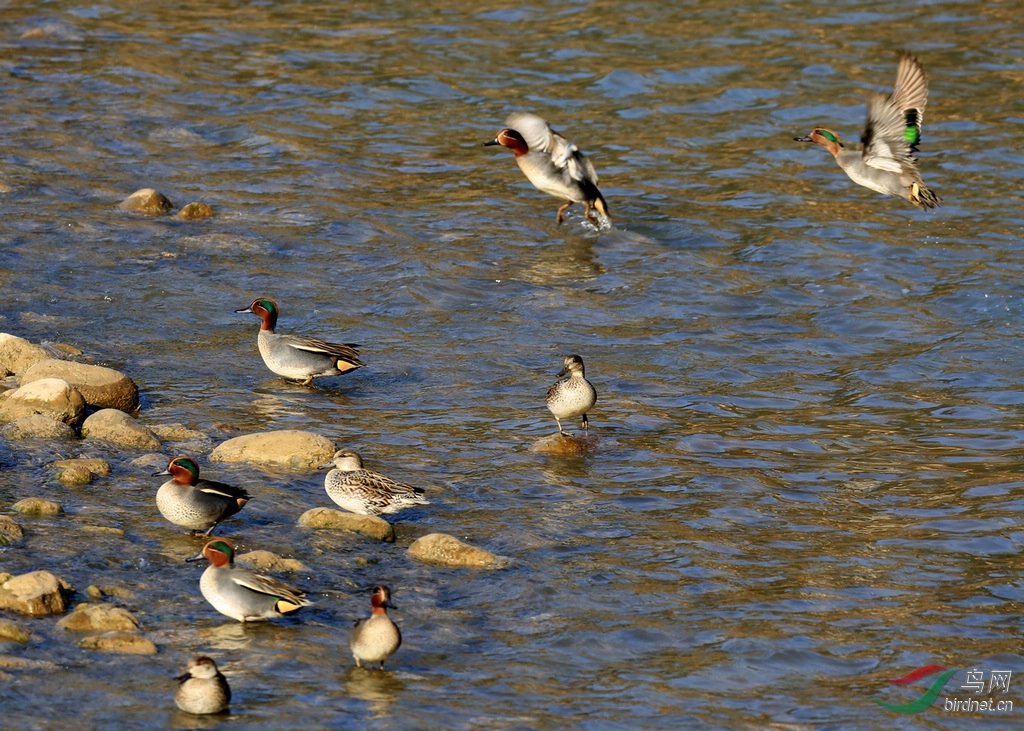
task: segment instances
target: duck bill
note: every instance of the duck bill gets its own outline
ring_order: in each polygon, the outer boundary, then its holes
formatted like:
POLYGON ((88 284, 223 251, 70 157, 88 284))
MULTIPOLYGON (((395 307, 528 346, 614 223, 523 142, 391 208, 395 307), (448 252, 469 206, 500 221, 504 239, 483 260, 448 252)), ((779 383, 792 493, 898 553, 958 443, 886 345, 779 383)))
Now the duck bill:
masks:
POLYGON ((497 138, 496 136, 495 138, 489 141, 482 143, 483 146, 492 146, 499 145, 501 144, 497 138))
POLYGON ((195 555, 185 559, 185 562, 197 562, 205 559, 205 558, 201 550, 199 553, 195 555))
POLYGON ((812 138, 808 136, 804 136, 806 137, 794 137, 793 139, 794 141, 803 142, 813 142, 812 138))
POLYGON ((564 367, 556 374, 556 377, 561 377, 569 373, 569 369, 564 367))
POLYGON ((152 473, 152 476, 156 477, 157 476, 166 476, 171 475, 171 472, 166 469, 160 472, 152 473))
POLYGON ((247 313, 254 314, 251 306, 244 309, 235 310, 236 313, 243 314, 247 313))

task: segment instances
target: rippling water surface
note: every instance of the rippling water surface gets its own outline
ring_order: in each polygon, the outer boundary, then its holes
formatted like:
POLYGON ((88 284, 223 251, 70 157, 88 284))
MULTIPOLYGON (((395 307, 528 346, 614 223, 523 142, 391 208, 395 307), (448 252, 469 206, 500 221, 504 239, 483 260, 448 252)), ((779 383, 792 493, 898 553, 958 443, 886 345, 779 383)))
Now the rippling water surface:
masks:
POLYGON ((81 651, 53 619, 25 620, 37 638, 0 653, 58 663, 59 670, 8 669, 0 702, 5 725, 50 729, 73 717, 84 727, 411 728, 482 729, 762 728, 1019 727, 1024 701, 1017 682, 1002 697, 1021 705, 1015 716, 954 716, 934 707, 906 718, 870 701, 910 702, 929 684, 899 689, 884 683, 923 665, 1021 671, 1022 515, 1022 161, 1024 37, 1014 3, 497 2, 208 3, 5 3, 0 74, 0 332, 72 344, 141 384, 143 424, 183 424, 212 437, 195 451, 208 477, 245 484, 256 498, 220 530, 242 546, 301 558, 310 570, 289 579, 313 592, 317 605, 289 620, 243 628, 214 612, 198 593, 199 566, 181 562, 200 545, 161 519, 152 505, 158 479, 131 462, 140 456, 81 442, 0 442, 0 509, 33 494, 62 502, 65 516, 18 519, 29 533, 20 545, 0 549, 0 571, 51 570, 75 584, 123 585, 157 656, 115 656, 81 651), (328 503, 321 478, 210 465, 206 456, 229 429, 310 429, 362 452, 369 465, 427 489, 433 504, 398 516, 396 545, 295 527, 302 511, 328 503), (931 76, 920 166, 945 205, 927 214, 852 184, 820 148, 791 141, 821 123, 856 141, 867 90, 892 88, 896 49, 909 44, 931 76), (481 147, 513 109, 537 111, 592 157, 615 224, 597 233, 573 209, 565 226, 554 225, 558 202, 531 188, 505 149, 481 147), (233 314, 260 294, 281 303, 281 329, 363 344, 367 368, 309 389, 273 377, 258 360, 255 317, 233 314), (590 419, 602 447, 585 459, 546 458, 525 450, 555 428, 542 398, 565 354, 580 352, 601 398, 590 419), (384 581, 392 586, 405 641, 386 674, 353 671, 346 640, 350 620, 368 612, 367 586, 384 581), (230 719, 196 720, 174 710, 172 678, 196 651, 214 655, 236 690, 230 719), (510 569, 481 573, 427 567, 407 557, 408 543, 427 532, 448 532, 513 559, 510 569), (141 186, 214 206, 214 219, 191 223, 122 214, 115 204, 141 186), (83 488, 60 487, 46 464, 77 454, 108 458, 114 473, 83 488), (93 524, 123 529, 124 536, 82 531, 93 524))

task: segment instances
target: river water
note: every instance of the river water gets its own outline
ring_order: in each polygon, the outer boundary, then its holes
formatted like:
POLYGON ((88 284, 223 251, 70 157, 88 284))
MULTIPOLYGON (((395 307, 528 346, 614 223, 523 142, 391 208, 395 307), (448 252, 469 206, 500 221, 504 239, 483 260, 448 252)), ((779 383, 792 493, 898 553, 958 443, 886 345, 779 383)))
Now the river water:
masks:
POLYGON ((0 708, 5 728, 82 728, 664 729, 669 728, 1019 728, 1024 699, 1018 683, 987 696, 1021 705, 1013 714, 948 714, 943 697, 973 698, 959 673, 929 710, 911 717, 873 704, 914 701, 935 675, 902 689, 885 683, 924 665, 1020 673, 1024 487, 1022 217, 1024 35, 1016 3, 500 2, 78 2, 59 0, 0 7, 0 211, 0 332, 71 344, 141 384, 143 424, 183 424, 212 438, 193 447, 206 477, 243 484, 256 498, 218 531, 246 549, 266 549, 304 561, 309 571, 283 578, 308 590, 317 605, 281 622, 243 627, 216 613, 198 594, 199 566, 181 561, 202 544, 159 518, 152 501, 159 482, 125 453, 82 442, 0 442, 0 510, 32 494, 60 501, 64 516, 20 520, 29 535, 0 552, 0 571, 52 570, 76 585, 118 585, 160 653, 142 657, 85 652, 51 619, 25 620, 36 639, 0 653, 56 663, 56 669, 6 669, 0 708), (226 435, 284 428, 310 429, 361 452, 369 466, 426 489, 433 504, 397 515, 395 545, 297 528, 298 515, 327 501, 321 478, 209 464, 207 452, 226 435), (943 208, 925 213, 852 184, 821 148, 791 141, 820 123, 855 141, 864 122, 864 91, 892 88, 896 50, 910 43, 931 77, 920 159, 924 180, 943 197, 943 208), (557 201, 531 188, 506 149, 481 146, 517 108, 538 112, 590 155, 614 221, 600 233, 582 222, 579 206, 557 227, 557 201), (281 330, 364 344, 365 369, 303 389, 266 371, 256 350, 257 319, 233 313, 259 295, 279 301, 281 330), (542 400, 565 354, 580 353, 601 398, 589 418, 601 446, 587 458, 550 458, 526 450, 556 427, 542 400), (346 643, 351 620, 369 613, 369 586, 390 584, 405 642, 383 674, 353 670, 346 643), (194 719, 173 708, 174 677, 195 652, 214 656, 236 692, 229 718, 194 719), (432 568, 410 558, 404 548, 427 532, 447 532, 512 559, 509 569, 487 572, 432 568), (196 223, 123 214, 116 203, 138 188, 156 187, 178 205, 209 202, 216 216, 196 223), (108 458, 114 473, 85 488, 62 488, 45 465, 78 454, 108 458))

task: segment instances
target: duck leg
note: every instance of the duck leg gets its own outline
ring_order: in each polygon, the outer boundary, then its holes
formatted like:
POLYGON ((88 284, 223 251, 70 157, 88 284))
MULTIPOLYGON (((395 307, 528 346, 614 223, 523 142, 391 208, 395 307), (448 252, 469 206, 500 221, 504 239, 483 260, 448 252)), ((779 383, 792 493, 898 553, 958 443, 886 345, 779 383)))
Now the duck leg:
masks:
POLYGON ((565 212, 572 204, 572 200, 559 208, 557 218, 557 224, 562 224, 565 218, 565 212))

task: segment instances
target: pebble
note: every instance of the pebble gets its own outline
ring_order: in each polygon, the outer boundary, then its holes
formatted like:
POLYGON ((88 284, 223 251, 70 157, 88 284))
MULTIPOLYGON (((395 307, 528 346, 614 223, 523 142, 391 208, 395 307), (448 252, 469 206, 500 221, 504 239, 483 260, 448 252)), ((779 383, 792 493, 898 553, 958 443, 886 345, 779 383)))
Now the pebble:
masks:
POLYGON ((167 213, 173 208, 173 204, 166 196, 151 188, 144 188, 133 193, 119 204, 119 209, 150 215, 161 215, 167 213))
POLYGON ((12 505, 11 509, 17 512, 27 515, 40 517, 57 515, 64 512, 62 507, 57 503, 43 498, 35 497, 31 497, 20 500, 12 505))

